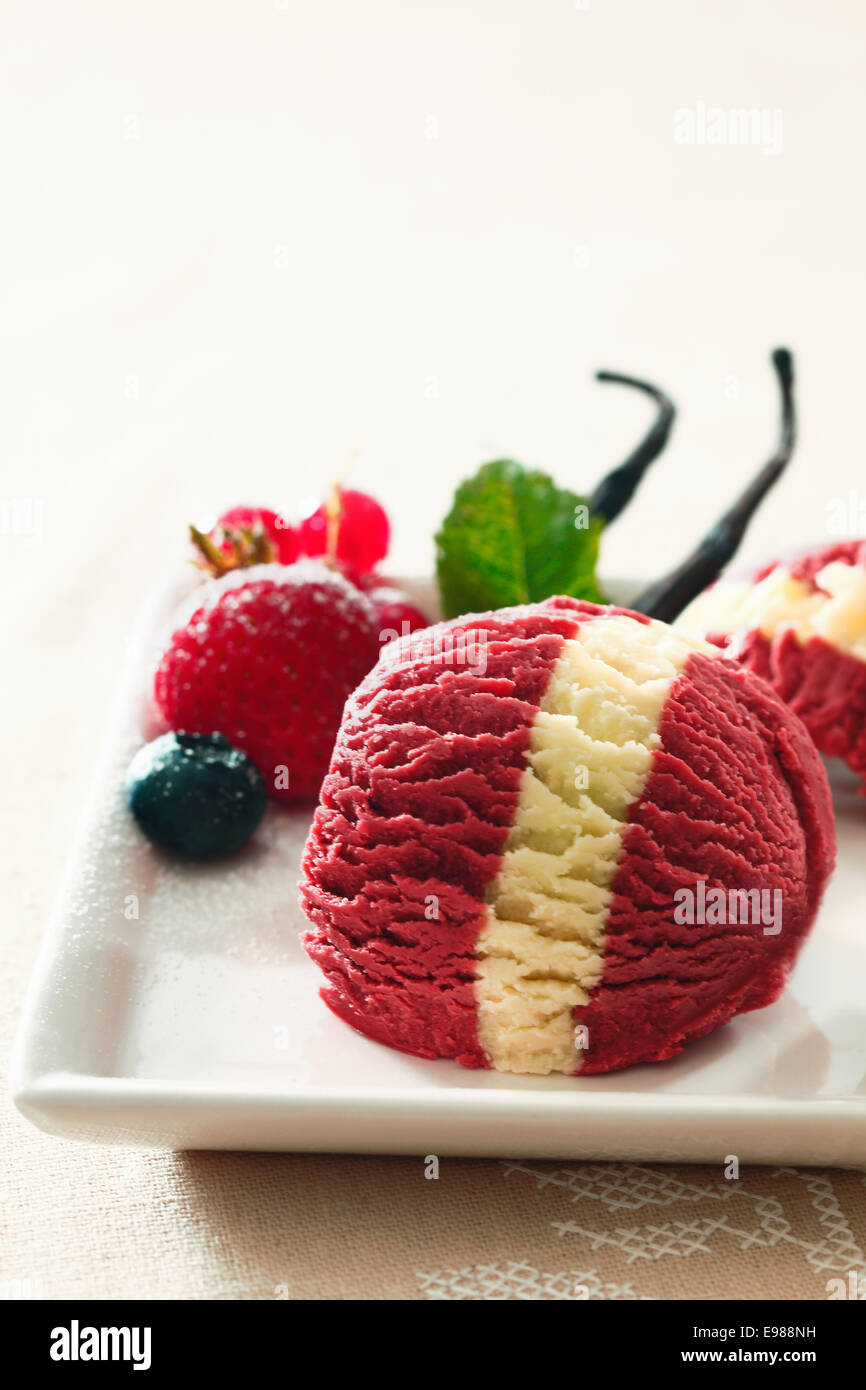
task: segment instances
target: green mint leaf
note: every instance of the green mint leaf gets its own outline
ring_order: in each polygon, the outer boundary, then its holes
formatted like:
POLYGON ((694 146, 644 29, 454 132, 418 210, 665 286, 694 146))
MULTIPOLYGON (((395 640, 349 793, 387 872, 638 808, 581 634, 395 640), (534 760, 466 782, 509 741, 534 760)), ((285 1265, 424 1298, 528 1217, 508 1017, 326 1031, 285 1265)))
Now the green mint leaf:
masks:
POLYGON ((436 537, 438 583, 445 617, 537 601, 558 594, 604 602, 594 578, 602 523, 589 517, 586 500, 568 489, 558 488, 549 476, 508 459, 488 463, 458 488, 451 508, 436 537))

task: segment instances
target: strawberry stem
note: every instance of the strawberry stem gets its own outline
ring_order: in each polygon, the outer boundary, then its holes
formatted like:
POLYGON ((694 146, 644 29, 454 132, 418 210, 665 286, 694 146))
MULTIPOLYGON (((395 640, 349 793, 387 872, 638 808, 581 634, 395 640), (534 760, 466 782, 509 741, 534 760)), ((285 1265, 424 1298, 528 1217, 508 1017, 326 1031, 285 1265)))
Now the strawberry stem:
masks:
POLYGON ((189 528, 190 538, 202 557, 204 562, 203 566, 216 575, 221 575, 232 567, 231 560, 211 539, 207 534, 190 524, 189 528))
POLYGON ((251 528, 221 527, 217 534, 222 536, 228 549, 217 543, 209 536, 191 524, 189 530, 191 539, 202 558, 197 564, 217 578, 234 569, 275 562, 277 553, 275 546, 261 525, 257 523, 251 528))

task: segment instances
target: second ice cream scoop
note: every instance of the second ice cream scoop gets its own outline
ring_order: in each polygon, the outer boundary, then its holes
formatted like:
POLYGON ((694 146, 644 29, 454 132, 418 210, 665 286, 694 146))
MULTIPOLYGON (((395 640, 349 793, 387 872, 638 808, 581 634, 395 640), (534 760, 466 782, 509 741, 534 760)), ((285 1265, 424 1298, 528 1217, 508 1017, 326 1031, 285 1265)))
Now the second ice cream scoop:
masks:
POLYGON ((693 601, 680 616, 675 626, 684 633, 706 638, 771 683, 779 695, 802 719, 819 749, 828 756, 841 758, 866 780, 866 540, 849 540, 822 546, 765 566, 750 576, 724 578, 693 601))

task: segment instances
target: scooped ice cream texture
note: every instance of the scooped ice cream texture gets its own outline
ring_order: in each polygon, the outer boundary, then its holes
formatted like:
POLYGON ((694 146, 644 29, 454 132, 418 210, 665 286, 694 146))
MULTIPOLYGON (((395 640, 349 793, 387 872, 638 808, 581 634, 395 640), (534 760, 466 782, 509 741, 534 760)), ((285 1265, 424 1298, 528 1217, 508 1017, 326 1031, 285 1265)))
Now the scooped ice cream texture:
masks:
POLYGON ((640 615, 560 597, 540 603, 456 620, 394 642, 348 703, 305 853, 302 901, 312 924, 305 947, 327 977, 323 997, 336 1014, 372 1038, 421 1057, 451 1057, 468 1066, 527 1073, 595 1073, 668 1057, 743 1011, 775 1000, 815 915, 834 856, 833 812, 823 767, 804 727, 762 680, 719 657, 717 650, 640 615), (684 901, 762 902, 782 903, 780 917, 682 910, 684 901))
POLYGON ((866 541, 844 541, 810 551, 789 562, 776 562, 745 578, 722 579, 694 600, 676 621, 678 631, 705 638, 768 681, 802 719, 819 749, 828 756, 842 757, 854 771, 866 780, 866 541))

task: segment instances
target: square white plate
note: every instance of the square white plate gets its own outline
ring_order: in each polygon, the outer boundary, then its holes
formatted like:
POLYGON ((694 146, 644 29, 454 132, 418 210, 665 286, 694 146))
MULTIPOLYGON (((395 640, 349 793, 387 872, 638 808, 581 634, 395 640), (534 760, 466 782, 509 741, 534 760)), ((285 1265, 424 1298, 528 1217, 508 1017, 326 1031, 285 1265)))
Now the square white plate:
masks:
POLYGON ((13 1093, 23 1114, 50 1133, 96 1142, 155 1147, 718 1161, 733 1153, 746 1162, 866 1166, 866 802, 847 775, 835 781, 840 859, 819 919, 784 996, 771 1008, 745 1015, 666 1063, 593 1078, 518 1078, 407 1057, 363 1038, 330 1014, 317 995, 322 978, 300 947, 296 881, 311 811, 270 810, 251 844, 231 861, 205 866, 180 865, 155 851, 140 835, 123 805, 122 780, 129 757, 142 740, 143 675, 177 598, 176 592, 151 607, 133 644, 79 838, 29 992, 13 1061, 13 1093))

